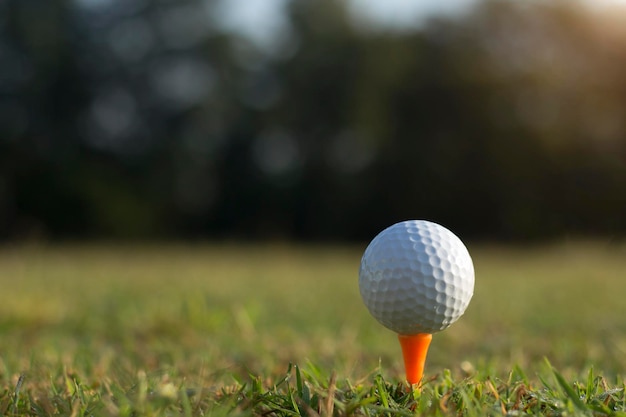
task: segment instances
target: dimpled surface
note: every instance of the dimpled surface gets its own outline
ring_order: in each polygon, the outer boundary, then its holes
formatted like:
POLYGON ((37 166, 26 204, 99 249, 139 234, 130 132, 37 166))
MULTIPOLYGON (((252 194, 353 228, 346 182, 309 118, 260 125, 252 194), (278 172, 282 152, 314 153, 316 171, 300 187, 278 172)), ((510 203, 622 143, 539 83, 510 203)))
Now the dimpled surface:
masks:
POLYGON ((409 335, 421 333, 432 333, 443 330, 456 321, 465 311, 473 295, 474 283, 474 270, 472 260, 465 246, 457 236, 442 226, 432 222, 421 220, 411 220, 395 224, 384 230, 371 241, 362 257, 359 274, 359 289, 364 302, 371 314, 384 326, 400 334, 409 335))

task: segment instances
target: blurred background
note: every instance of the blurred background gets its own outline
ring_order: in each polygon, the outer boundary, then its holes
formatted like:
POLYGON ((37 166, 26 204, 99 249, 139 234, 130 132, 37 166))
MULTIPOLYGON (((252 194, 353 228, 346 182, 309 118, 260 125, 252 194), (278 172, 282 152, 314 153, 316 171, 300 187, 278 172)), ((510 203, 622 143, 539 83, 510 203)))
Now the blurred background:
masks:
POLYGON ((0 237, 1 241, 99 239, 196 239, 342 241, 367 240, 393 222, 413 217, 440 222, 467 239, 510 241, 534 241, 573 237, 606 237, 620 241, 626 234, 626 12, 620 2, 477 1, 273 0, 5 0, 0 3, 0 237))

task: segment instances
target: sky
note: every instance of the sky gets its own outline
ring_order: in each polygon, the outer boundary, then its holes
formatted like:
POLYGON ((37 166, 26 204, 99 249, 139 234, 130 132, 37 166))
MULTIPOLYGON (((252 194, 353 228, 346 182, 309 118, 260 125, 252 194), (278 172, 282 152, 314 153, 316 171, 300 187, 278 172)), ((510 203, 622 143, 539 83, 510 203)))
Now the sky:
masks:
MULTIPOLYGON (((442 13, 446 14, 456 13, 469 5, 474 4, 477 0, 418 0, 345 0, 353 13, 358 17, 369 19, 383 24, 404 26, 413 24, 433 14, 442 13)), ((288 0, 219 0, 220 8, 223 12, 226 19, 239 26, 254 26, 258 27, 260 22, 264 23, 280 19, 280 11, 288 0)))
MULTIPOLYGON (((482 0, 337 0, 346 2, 356 21, 361 24, 367 25, 376 24, 383 28, 390 29, 399 29, 418 26, 432 16, 449 16, 460 15, 482 0)), ((225 28, 234 30, 248 35, 260 45, 271 45, 287 28, 287 24, 281 11, 289 0, 217 0, 220 13, 220 22, 225 28)), ((590 8, 618 7, 626 9, 626 0, 561 0, 568 2, 578 2, 590 8)), ((559 0, 510 0, 514 1, 526 1, 547 2, 559 0)))
MULTIPOLYGON (((458 14, 480 0, 343 0, 347 3, 357 22, 367 24, 375 23, 391 28, 400 28, 418 25, 429 17, 435 15, 449 15, 458 14)), ((228 28, 243 32, 261 44, 270 44, 286 27, 286 22, 281 12, 288 0, 218 0, 218 7, 220 12, 222 25, 228 28)))
MULTIPOLYGON (((289 0, 204 0, 208 3, 217 5, 218 12, 216 22, 224 28, 246 34, 261 44, 271 44, 275 38, 288 29, 285 17, 282 12, 289 0)), ((384 25, 400 27, 412 25, 435 13, 454 13, 479 0, 336 0, 345 1, 357 20, 366 24, 373 22, 377 22, 384 25)), ((121 3, 125 0, 73 0, 75 4, 88 9, 97 10, 104 10, 109 6, 116 3, 121 3)), ((140 6, 145 2, 139 0, 134 2, 140 6)))
POLYGON ((349 7, 355 16, 387 25, 411 26, 417 23, 418 24, 426 18, 435 14, 451 15, 461 12, 477 2, 474 0, 404 0, 348 0, 349 7))
MULTIPOLYGON (((482 0, 336 0, 346 2, 356 21, 364 26, 373 25, 390 29, 399 29, 418 26, 429 18, 436 15, 451 16, 460 14, 482 0)), ((282 11, 289 0, 204 0, 208 3, 214 1, 218 8, 219 18, 215 21, 225 29, 235 31, 247 35, 261 46, 270 46, 288 30, 288 24, 282 11)), ((578 2, 593 7, 617 6, 626 7, 626 0, 560 0, 578 2)), ((85 7, 101 8, 121 0, 73 0, 78 4, 85 7)), ((514 1, 555 1, 559 0, 510 0, 514 1)))

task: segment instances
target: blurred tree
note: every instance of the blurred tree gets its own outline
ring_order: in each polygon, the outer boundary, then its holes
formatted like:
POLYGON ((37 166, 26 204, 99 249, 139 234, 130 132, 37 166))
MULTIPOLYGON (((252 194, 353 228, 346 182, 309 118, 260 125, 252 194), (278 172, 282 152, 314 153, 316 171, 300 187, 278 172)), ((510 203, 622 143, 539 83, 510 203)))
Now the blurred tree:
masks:
POLYGON ((626 62, 626 37, 618 18, 590 13, 577 5, 487 1, 459 20, 433 20, 416 30, 391 32, 358 25, 339 0, 290 0, 285 31, 273 48, 221 28, 216 1, 123 0, 58 2, 7 0, 0 7, 0 239, 28 236, 145 238, 152 237, 207 237, 328 239, 367 239, 387 225, 406 218, 426 218, 446 224, 467 237, 533 239, 583 233, 626 235, 626 80, 620 70, 626 62))

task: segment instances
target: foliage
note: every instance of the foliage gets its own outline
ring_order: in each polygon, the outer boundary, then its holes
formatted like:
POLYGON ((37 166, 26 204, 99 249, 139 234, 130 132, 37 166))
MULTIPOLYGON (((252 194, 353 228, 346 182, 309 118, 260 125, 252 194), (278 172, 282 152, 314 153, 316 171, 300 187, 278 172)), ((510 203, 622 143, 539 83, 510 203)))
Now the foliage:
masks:
POLYGON ((525 239, 584 233, 623 236, 626 187, 626 129, 623 123, 626 85, 620 69, 626 64, 626 43, 619 15, 593 13, 577 5, 488 1, 455 20, 434 19, 414 30, 385 32, 356 24, 339 1, 291 0, 287 12, 288 30, 273 48, 262 48, 252 40, 221 29, 214 1, 186 0, 173 3, 156 1, 64 2, 6 0, 0 7, 0 52, 3 63, 0 81, 0 236, 5 239, 19 237, 236 237, 324 239, 366 239, 391 222, 408 218, 426 218, 442 222, 465 236, 525 239))

